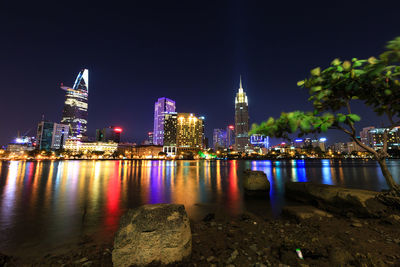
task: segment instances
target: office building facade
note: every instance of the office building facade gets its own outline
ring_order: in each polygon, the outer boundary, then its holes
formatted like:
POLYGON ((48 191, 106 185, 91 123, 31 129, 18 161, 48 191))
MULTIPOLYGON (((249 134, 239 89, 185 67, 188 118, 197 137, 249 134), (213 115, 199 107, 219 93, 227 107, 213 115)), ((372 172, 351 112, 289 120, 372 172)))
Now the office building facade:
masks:
POLYGON ((70 136, 75 138, 79 138, 85 135, 87 130, 88 108, 88 101, 89 79, 89 73, 88 69, 82 69, 79 73, 74 83, 73 87, 61 86, 62 89, 66 91, 63 113, 61 123, 66 124, 70 126, 70 136))
POLYGON ((117 127, 111 126, 110 127, 96 130, 96 141, 103 142, 108 142, 113 141, 111 142, 119 143, 120 142, 120 138, 122 131, 123 131, 121 127, 117 127))
POLYGON ((154 112, 154 123, 153 140, 153 144, 156 145, 163 145, 164 143, 164 114, 167 112, 175 112, 176 106, 175 101, 172 100, 164 97, 158 99, 155 103, 154 112))
POLYGON ((50 122, 42 121, 38 124, 37 133, 37 148, 40 150, 46 150, 46 151, 62 149, 66 141, 69 137, 69 132, 70 126, 65 124, 61 124, 50 122))
POLYGON ((227 146, 227 131, 223 129, 214 129, 213 132, 213 146, 215 150, 219 149, 228 147, 227 146))
POLYGON ((229 125, 226 130, 227 136, 227 148, 233 148, 233 147, 235 143, 235 130, 234 125, 229 125))
POLYGON ((177 130, 178 114, 175 112, 167 112, 165 113, 164 114, 164 135, 163 148, 163 152, 167 154, 168 156, 172 156, 176 155, 177 147, 177 130))

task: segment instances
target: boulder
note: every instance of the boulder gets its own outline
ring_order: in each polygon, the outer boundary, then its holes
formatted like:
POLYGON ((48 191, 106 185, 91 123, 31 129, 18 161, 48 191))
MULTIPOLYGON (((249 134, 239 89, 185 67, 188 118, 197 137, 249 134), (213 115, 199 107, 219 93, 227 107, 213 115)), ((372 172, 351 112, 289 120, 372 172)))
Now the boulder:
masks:
POLYGON ((298 221, 300 221, 311 218, 320 218, 325 217, 329 218, 333 217, 332 215, 326 212, 316 208, 312 206, 286 206, 282 209, 282 213, 287 216, 294 218, 298 221))
POLYGON ((244 170, 243 175, 243 187, 247 195, 269 196, 270 187, 270 183, 265 173, 261 171, 244 170))
POLYGON ((381 217, 387 212, 388 207, 378 200, 376 196, 379 192, 358 189, 354 189, 331 185, 319 184, 308 182, 287 182, 285 185, 285 193, 286 197, 299 201, 312 203, 318 207, 323 209, 342 214, 350 212, 362 217, 381 217))
POLYGON ((187 214, 183 205, 171 204, 157 204, 153 205, 145 205, 133 210, 129 210, 122 216, 119 229, 116 234, 114 241, 114 247, 112 255, 113 266, 144 266, 150 264, 169 264, 179 262, 190 256, 192 248, 192 239, 189 220, 187 214))

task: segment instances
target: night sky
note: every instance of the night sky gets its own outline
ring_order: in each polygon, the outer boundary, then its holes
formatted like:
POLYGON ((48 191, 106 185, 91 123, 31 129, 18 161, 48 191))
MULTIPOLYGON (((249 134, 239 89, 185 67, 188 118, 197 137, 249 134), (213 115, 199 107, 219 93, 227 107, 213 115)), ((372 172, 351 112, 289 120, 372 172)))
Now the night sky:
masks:
MULTIPOLYGON (((240 73, 249 99, 250 123, 260 122, 283 111, 312 108, 307 102, 307 92, 297 87, 296 82, 308 76, 310 69, 318 66, 325 67, 337 56, 343 59, 377 57, 383 50, 386 42, 400 35, 400 1, 231 1, 128 1, 124 3, 117 1, 108 1, 106 5, 95 2, 54 1, 44 4, 37 0, 28 5, 22 1, 0 1, 0 8, 0 144, 6 144, 16 137, 18 130, 21 134, 36 135, 36 127, 43 113, 48 121, 60 122, 65 94, 59 87, 60 83, 72 86, 76 76, 82 67, 90 70, 88 135, 94 135, 95 129, 113 125, 124 127, 123 139, 140 143, 153 128, 154 102, 160 97, 167 97, 176 101, 177 112, 188 112, 206 116, 206 129, 211 145, 212 129, 225 127, 234 123, 234 97, 238 87, 240 73)), ((363 120, 359 126, 380 125, 381 121, 370 112, 358 108, 363 120)), ((348 138, 338 132, 332 131, 326 134, 330 143, 348 138)))

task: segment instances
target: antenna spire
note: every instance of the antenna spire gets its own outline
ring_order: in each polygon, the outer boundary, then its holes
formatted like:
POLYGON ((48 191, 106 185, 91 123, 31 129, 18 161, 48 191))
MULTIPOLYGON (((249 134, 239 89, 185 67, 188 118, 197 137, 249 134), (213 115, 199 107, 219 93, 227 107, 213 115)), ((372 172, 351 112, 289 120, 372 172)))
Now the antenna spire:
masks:
POLYGON ((243 88, 242 85, 242 79, 240 74, 240 83, 239 88, 243 88))

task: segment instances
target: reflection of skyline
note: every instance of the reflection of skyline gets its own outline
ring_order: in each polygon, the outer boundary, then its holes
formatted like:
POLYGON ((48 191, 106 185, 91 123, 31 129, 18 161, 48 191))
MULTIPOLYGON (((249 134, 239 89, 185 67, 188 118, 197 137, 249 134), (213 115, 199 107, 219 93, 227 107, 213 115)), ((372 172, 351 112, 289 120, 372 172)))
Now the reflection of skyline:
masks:
MULTIPOLYGON (((111 234, 117 229, 120 215, 128 208, 132 208, 149 203, 183 203, 190 216, 196 216, 198 210, 195 205, 202 203, 216 205, 232 215, 240 214, 245 208, 241 184, 241 172, 247 168, 265 172, 271 184, 269 205, 279 214, 279 205, 283 204, 284 185, 286 181, 312 181, 332 184, 349 185, 362 188, 380 190, 386 186, 384 178, 375 162, 368 161, 361 164, 348 161, 335 162, 330 160, 314 161, 295 160, 289 161, 212 161, 208 160, 194 161, 124 161, 59 161, 37 162, 22 161, 0 162, 0 250, 2 242, 21 241, 31 237, 40 240, 43 233, 47 239, 58 237, 55 241, 69 238, 85 232, 100 232, 104 235, 111 234)), ((392 171, 399 170, 400 162, 387 164, 392 171)))

